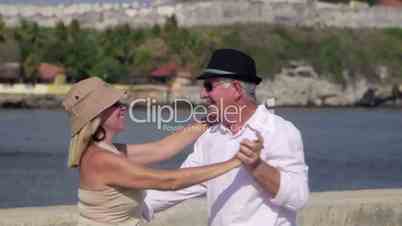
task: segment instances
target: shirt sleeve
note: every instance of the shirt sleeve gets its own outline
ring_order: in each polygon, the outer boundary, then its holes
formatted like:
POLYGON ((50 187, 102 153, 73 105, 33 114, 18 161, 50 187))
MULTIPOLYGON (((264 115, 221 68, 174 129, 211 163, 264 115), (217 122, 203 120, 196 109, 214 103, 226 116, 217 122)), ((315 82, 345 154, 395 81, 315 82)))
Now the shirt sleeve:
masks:
POLYGON ((278 127, 279 131, 272 137, 267 142, 265 146, 268 147, 266 151, 266 157, 262 158, 269 164, 279 170, 280 176, 280 184, 278 192, 270 201, 276 205, 281 206, 293 211, 300 209, 305 205, 309 197, 308 174, 308 168, 305 163, 302 138, 298 129, 288 122, 281 127, 278 127))
MULTIPOLYGON (((143 210, 143 216, 148 222, 154 217, 154 213, 164 210, 178 204, 183 201, 189 199, 205 195, 207 189, 205 182, 200 184, 194 185, 186 188, 174 191, 167 191, 149 190, 146 192, 145 203, 145 207, 143 210)), ((184 162, 181 167, 182 168, 194 167, 203 165, 203 154, 199 147, 199 142, 197 141, 194 145, 194 151, 187 158, 184 162)))

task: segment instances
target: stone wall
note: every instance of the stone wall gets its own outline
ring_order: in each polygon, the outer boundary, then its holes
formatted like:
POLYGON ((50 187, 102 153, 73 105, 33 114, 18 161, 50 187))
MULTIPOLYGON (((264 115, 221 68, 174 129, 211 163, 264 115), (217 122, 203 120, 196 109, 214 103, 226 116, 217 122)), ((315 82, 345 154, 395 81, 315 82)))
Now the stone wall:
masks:
POLYGON ((149 26, 155 24, 163 24, 167 17, 177 15, 178 22, 181 26, 220 25, 236 23, 261 22, 275 24, 280 24, 310 26, 325 26, 359 28, 366 27, 382 28, 387 27, 402 27, 402 8, 395 8, 378 6, 374 7, 358 4, 347 5, 322 3, 314 0, 250 0, 246 1, 236 0, 219 1, 207 1, 180 3, 174 4, 163 3, 147 6, 140 5, 136 3, 121 3, 117 4, 105 3, 98 3, 94 4, 82 3, 59 5, 20 5, 0 4, 0 13, 8 26, 17 26, 21 18, 35 21, 44 26, 54 26, 59 20, 69 24, 72 19, 77 19, 86 27, 101 29, 110 26, 127 23, 134 27, 143 26, 149 26))
MULTIPOLYGON (((358 225, 371 226, 402 226, 402 189, 391 189, 389 190, 369 190, 353 191, 312 193, 309 201, 306 207, 302 210, 298 216, 298 223, 302 226, 354 226, 358 225)), ((77 210, 75 206, 51 206, 49 207, 37 207, 6 209, 0 209, 0 226, 14 226, 18 225, 41 226, 71 226, 76 225, 77 217, 77 210)), ((207 226, 207 212, 205 199, 193 199, 185 202, 164 212, 157 214, 154 220, 149 224, 144 224, 144 226, 207 226)))

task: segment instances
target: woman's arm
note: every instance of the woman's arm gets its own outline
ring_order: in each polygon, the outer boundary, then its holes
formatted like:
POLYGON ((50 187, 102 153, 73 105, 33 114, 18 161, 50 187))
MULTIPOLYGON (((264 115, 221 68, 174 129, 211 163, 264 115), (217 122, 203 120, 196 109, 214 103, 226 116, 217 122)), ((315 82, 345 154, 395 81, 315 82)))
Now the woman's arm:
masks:
POLYGON ((194 123, 160 140, 143 144, 139 144, 117 145, 117 149, 123 149, 126 154, 127 158, 133 163, 144 165, 152 163, 158 162, 169 159, 184 149, 185 147, 193 142, 201 135, 207 130, 207 125, 199 123, 194 123))
POLYGON ((216 177, 228 171, 241 165, 241 161, 236 158, 220 163, 199 167, 185 168, 173 170, 161 170, 148 168, 135 164, 131 163, 125 158, 106 152, 99 152, 94 157, 93 162, 95 163, 94 168, 99 176, 101 177, 104 184, 129 188, 140 189, 174 190, 176 190, 198 184, 216 177))

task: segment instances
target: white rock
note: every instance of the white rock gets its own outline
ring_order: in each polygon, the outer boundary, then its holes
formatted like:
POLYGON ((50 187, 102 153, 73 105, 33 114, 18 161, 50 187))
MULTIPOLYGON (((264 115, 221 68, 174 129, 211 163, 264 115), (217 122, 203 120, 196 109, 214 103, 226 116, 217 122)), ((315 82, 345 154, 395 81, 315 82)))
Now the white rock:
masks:
POLYGON ((113 5, 109 3, 105 3, 102 5, 102 9, 105 10, 111 10, 113 7, 113 5))
POLYGON ((379 78, 383 81, 386 80, 389 76, 388 68, 385 66, 381 66, 383 65, 376 67, 376 73, 379 78))
POLYGON ((127 9, 131 7, 132 6, 128 3, 123 3, 122 6, 123 9, 127 9))
POLYGON ((136 1, 131 3, 132 8, 139 8, 139 3, 136 1))
POLYGON ((141 8, 143 9, 139 9, 138 12, 139 15, 144 16, 149 15, 152 11, 152 9, 146 8, 141 8))
POLYGON ((10 16, 16 16, 20 13, 19 12, 18 8, 12 5, 7 5, 9 6, 5 7, 6 8, 6 12, 5 15, 10 16))
POLYGON ((41 15, 45 16, 46 17, 50 17, 54 15, 55 13, 53 12, 53 8, 49 6, 45 7, 43 7, 42 10, 41 15))
POLYGON ((157 7, 157 11, 159 15, 164 16, 170 16, 174 14, 175 12, 175 8, 171 6, 159 6, 161 7, 157 7))
POLYGON ((103 9, 102 8, 101 4, 97 2, 97 3, 94 4, 92 9, 93 11, 99 13, 100 11, 101 13, 103 9))
POLYGON ((129 17, 133 17, 137 15, 137 10, 135 9, 129 9, 125 10, 125 12, 129 17))

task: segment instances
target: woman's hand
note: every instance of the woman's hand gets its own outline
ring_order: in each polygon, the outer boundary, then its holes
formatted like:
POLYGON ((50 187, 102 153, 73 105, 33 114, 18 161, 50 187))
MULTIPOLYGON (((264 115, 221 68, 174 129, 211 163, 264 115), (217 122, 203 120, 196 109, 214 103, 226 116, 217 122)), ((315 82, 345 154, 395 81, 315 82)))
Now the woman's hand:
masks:
POLYGON ((239 151, 236 155, 245 166, 252 169, 258 166, 258 165, 261 161, 260 155, 261 151, 264 147, 263 145, 264 141, 264 140, 259 131, 250 128, 256 134, 257 138, 256 140, 252 141, 248 139, 243 139, 240 143, 240 147, 239 151))
POLYGON ((178 130, 172 134, 160 140, 143 144, 128 144, 126 149, 126 153, 127 157, 131 162, 142 165, 145 165, 162 161, 166 160, 172 157, 182 151, 188 145, 192 143, 208 129, 207 125, 203 123, 194 123, 178 130))

